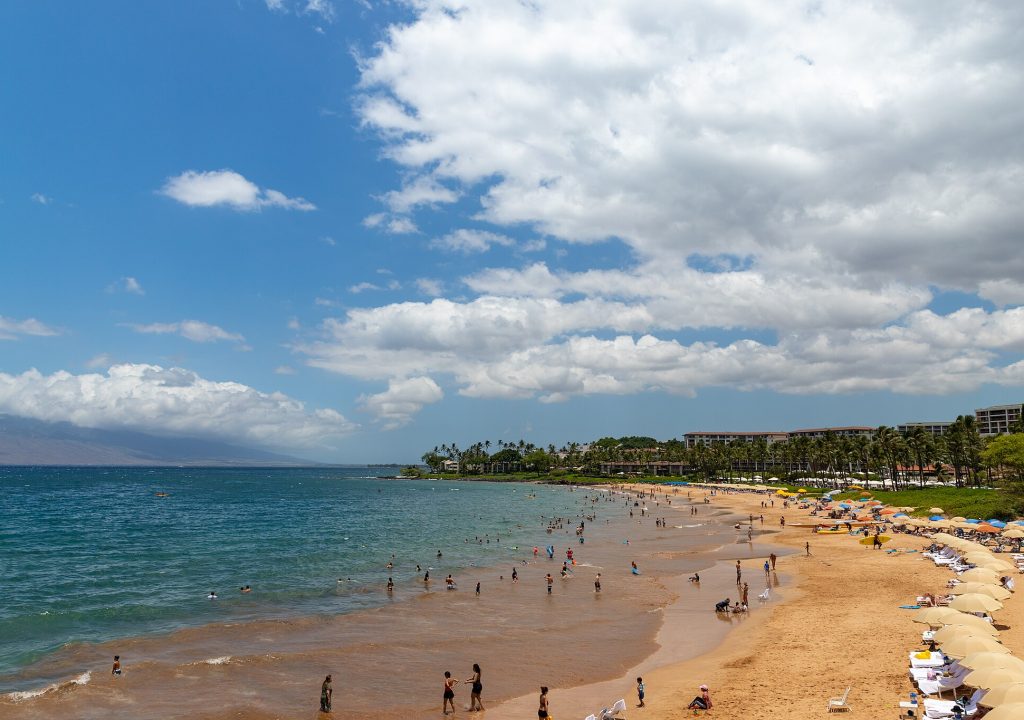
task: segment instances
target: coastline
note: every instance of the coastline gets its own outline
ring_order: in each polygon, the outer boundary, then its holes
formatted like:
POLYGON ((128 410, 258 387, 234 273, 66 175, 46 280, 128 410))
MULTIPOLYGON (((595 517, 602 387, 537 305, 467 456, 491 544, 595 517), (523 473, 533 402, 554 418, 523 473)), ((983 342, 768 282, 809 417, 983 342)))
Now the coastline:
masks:
MULTIPOLYGON (((700 655, 676 661, 659 662, 664 653, 658 651, 613 681, 590 683, 566 689, 553 688, 550 694, 553 714, 582 717, 623 697, 630 716, 658 720, 676 720, 693 715, 686 707, 703 682, 711 687, 715 716, 740 718, 782 717, 797 720, 821 718, 828 700, 851 688, 849 700, 855 715, 866 717, 895 716, 898 704, 912 688, 906 676, 906 652, 920 644, 920 626, 913 625, 909 611, 898 609, 920 593, 943 586, 949 575, 922 559, 919 553, 890 554, 870 550, 846 536, 815 536, 807 528, 779 527, 779 516, 797 517, 795 507, 783 511, 781 504, 762 510, 759 502, 771 496, 752 494, 718 494, 712 504, 741 515, 765 513, 765 526, 775 528, 771 535, 762 537, 792 552, 779 558, 779 572, 784 576, 783 592, 731 629, 720 642, 700 655), (646 708, 636 709, 635 676, 642 673, 647 690, 646 708), (811 556, 804 554, 804 542, 811 542, 811 556)), ((503 704, 488 715, 494 720, 511 720, 533 710, 533 695, 503 704)), ((663 648, 687 628, 668 628, 674 616, 668 611, 657 641, 663 648)), ((894 547, 918 550, 928 543, 924 538, 898 535, 894 547)), ((1002 634, 1007 645, 1014 648, 1024 640, 1024 628, 1002 634)))

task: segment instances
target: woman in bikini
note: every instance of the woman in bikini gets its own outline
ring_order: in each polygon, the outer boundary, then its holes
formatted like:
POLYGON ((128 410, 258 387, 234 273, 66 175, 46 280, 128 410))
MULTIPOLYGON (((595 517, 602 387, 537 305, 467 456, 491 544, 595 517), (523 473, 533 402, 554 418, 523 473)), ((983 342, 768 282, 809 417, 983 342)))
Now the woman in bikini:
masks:
POLYGON ((545 720, 549 717, 548 708, 548 699, 547 697, 548 689, 545 685, 540 688, 541 692, 539 699, 538 719, 545 720))
POLYGON ((471 688, 471 703, 468 711, 484 711, 481 700, 482 687, 481 676, 481 670, 479 664, 473 663, 473 676, 465 682, 472 683, 471 688))

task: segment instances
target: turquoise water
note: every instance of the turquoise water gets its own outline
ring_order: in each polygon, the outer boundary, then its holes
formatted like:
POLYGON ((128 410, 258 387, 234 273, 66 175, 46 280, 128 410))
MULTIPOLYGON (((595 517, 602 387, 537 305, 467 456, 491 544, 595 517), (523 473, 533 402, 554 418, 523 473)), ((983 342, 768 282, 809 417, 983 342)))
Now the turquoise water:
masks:
MULTIPOLYGON (((0 468, 0 692, 20 684, 2 678, 68 643, 96 642, 205 624, 352 611, 381 603, 380 588, 390 574, 399 583, 417 576, 415 565, 443 567, 443 574, 474 565, 491 565, 511 555, 512 547, 536 535, 536 522, 521 530, 523 519, 575 515, 584 496, 564 489, 516 484, 380 480, 369 476, 388 469, 248 469, 0 468), (383 568, 394 552, 395 570, 383 568), (211 589, 219 593, 217 602, 206 600, 211 589), (252 585, 252 594, 239 594, 242 585, 252 585), (491 543, 474 542, 488 534, 491 543)), ((431 577, 443 581, 440 569, 431 577)))

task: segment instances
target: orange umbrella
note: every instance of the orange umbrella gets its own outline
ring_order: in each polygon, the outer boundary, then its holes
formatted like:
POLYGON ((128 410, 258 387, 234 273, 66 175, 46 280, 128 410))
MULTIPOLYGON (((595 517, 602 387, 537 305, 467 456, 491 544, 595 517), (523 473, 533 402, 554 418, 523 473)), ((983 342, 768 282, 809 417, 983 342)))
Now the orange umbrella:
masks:
POLYGON ((895 514, 900 511, 899 510, 895 508, 886 508, 882 510, 881 509, 880 514, 883 515, 890 515, 895 514))

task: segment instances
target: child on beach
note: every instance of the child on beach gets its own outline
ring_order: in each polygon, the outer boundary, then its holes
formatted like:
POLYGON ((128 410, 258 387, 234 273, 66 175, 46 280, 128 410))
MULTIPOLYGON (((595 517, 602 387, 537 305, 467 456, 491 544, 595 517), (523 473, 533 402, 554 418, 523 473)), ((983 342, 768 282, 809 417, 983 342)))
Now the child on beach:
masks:
POLYGON ((696 712, 698 710, 709 710, 713 706, 710 698, 708 686, 702 684, 700 687, 701 695, 694 698, 687 707, 687 709, 692 709, 696 712))
POLYGON ((643 682, 642 677, 637 677, 637 683, 638 707, 645 707, 645 701, 644 703, 645 693, 645 687, 643 682))
POLYGON ((115 655, 112 668, 112 675, 116 676, 120 676, 122 673, 120 659, 119 655, 115 655))
POLYGON ((550 573, 546 574, 547 593, 550 595, 552 592, 553 579, 550 573))

